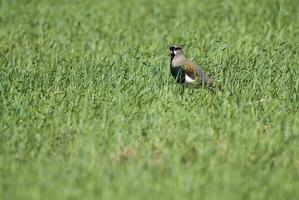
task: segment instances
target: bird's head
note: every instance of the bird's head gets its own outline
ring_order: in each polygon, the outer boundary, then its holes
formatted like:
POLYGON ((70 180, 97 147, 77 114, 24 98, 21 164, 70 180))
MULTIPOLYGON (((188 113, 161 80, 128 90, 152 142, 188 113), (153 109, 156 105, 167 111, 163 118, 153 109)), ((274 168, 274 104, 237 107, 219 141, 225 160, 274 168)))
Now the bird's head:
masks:
POLYGON ((169 45, 168 47, 170 51, 169 55, 172 57, 176 56, 174 55, 182 54, 183 53, 182 46, 180 45, 169 45))

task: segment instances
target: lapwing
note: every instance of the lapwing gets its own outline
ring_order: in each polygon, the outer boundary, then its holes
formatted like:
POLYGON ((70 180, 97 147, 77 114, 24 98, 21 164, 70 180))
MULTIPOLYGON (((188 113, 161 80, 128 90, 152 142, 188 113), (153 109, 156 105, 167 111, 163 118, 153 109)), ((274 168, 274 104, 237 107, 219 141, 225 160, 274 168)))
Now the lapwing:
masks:
POLYGON ((195 84, 202 85, 200 86, 207 87, 213 87, 214 85, 214 80, 210 77, 196 64, 190 60, 185 57, 183 51, 182 46, 178 45, 169 45, 170 54, 170 69, 171 75, 175 78, 177 82, 184 85, 195 84))

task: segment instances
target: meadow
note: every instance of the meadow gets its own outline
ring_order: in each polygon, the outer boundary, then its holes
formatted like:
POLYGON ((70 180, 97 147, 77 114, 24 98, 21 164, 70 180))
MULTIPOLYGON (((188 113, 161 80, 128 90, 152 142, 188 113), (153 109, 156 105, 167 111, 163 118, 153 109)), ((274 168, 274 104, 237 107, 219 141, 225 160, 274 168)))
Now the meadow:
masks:
POLYGON ((299 5, 297 0, 187 0, 183 1, 167 0, 84 0, 0 0, 0 200, 21 199, 145 199, 189 199, 228 200, 251 199, 291 200, 299 199, 299 5), (185 88, 175 82, 169 72, 168 44, 184 44, 185 54, 199 64, 224 88, 223 92, 212 93, 204 89, 185 88))

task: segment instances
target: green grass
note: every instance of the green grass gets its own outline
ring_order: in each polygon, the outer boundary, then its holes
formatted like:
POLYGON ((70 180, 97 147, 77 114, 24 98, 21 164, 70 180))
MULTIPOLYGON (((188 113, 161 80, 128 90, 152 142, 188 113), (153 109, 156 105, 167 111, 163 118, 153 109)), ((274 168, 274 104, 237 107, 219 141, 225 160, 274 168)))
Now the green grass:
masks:
POLYGON ((299 199, 299 8, 297 0, 223 0, 182 1, 168 0, 126 0, 93 0, 0 0, 0 199, 179 199, 227 199, 231 200, 248 199, 299 199), (214 94, 202 89, 182 88, 169 75, 169 62, 167 45, 172 43, 185 44, 185 54, 198 63, 224 87, 224 92, 214 94))

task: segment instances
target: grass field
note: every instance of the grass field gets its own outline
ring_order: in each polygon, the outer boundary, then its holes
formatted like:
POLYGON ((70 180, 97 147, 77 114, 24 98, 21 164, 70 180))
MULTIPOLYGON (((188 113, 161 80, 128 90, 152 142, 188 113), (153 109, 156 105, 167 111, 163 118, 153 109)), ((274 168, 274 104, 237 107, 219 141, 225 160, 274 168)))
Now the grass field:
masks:
POLYGON ((226 199, 231 200, 244 199, 299 200, 299 5, 297 0, 208 0, 194 1, 154 0, 100 0, 0 0, 0 199, 146 199, 226 199), (185 54, 198 63, 224 87, 224 92, 213 94, 203 89, 183 88, 169 76, 169 61, 167 45, 172 43, 185 44, 185 54))

